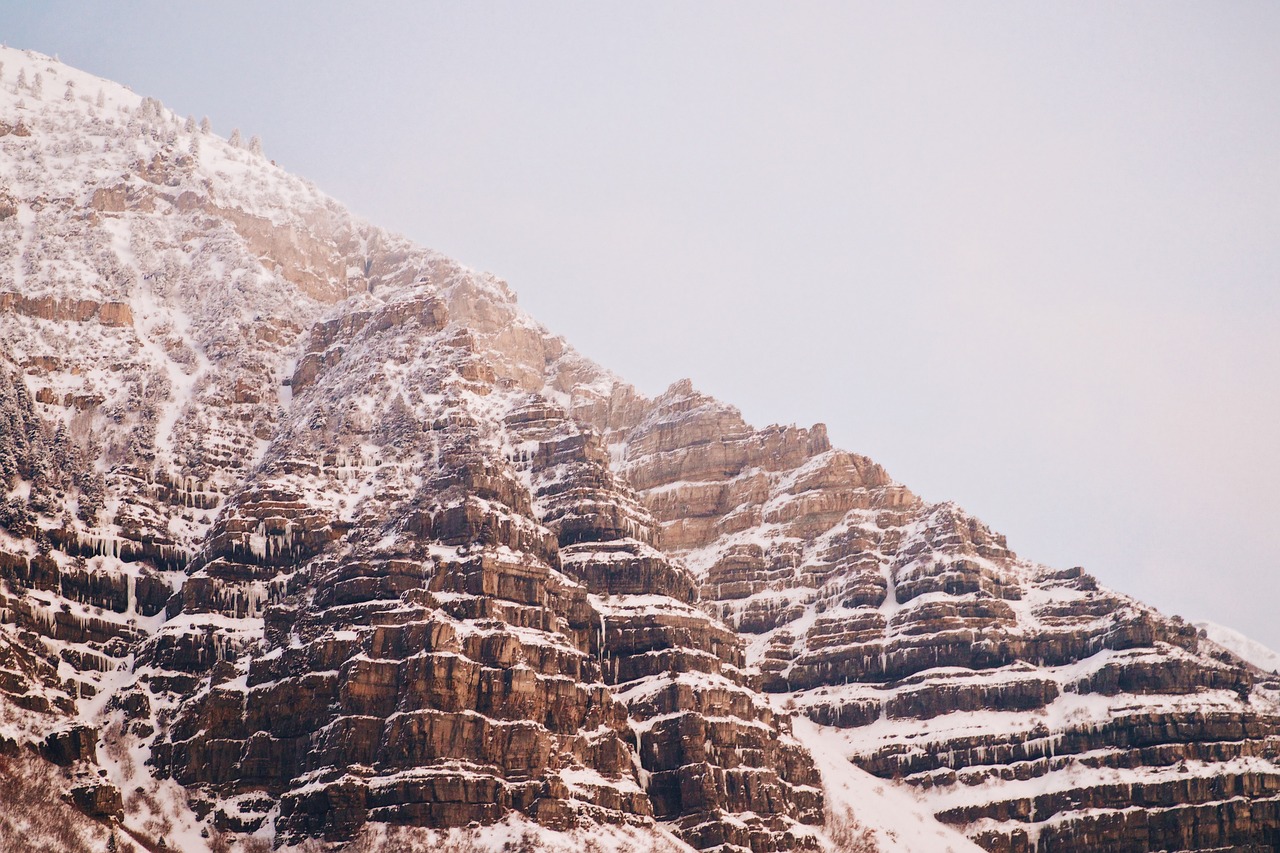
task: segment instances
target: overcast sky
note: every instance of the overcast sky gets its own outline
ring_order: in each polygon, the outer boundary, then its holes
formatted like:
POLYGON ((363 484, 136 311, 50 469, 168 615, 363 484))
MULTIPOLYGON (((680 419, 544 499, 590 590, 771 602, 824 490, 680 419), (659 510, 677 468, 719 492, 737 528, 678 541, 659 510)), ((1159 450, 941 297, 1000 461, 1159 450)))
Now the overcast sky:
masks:
POLYGON ((740 407, 753 424, 825 421, 836 444, 871 456, 926 499, 954 499, 1004 533, 1018 553, 1058 566, 1083 565, 1109 585, 1186 617, 1224 622, 1280 649, 1280 84, 1279 3, 570 3, 207 3, 36 3, 0 0, 0 41, 45 52, 212 122, 218 133, 260 134, 269 155, 371 220, 507 279, 533 314, 581 350, 653 395, 681 377, 740 407))

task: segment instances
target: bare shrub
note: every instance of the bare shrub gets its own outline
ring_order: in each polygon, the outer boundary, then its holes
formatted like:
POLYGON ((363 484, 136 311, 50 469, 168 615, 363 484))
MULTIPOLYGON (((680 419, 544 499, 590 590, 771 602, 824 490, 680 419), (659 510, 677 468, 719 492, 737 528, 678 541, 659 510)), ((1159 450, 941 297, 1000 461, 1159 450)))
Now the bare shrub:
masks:
POLYGON ((836 853, 881 853, 874 832, 861 824, 850 808, 846 806, 842 811, 828 810, 826 818, 826 833, 831 842, 836 853))
POLYGON ((455 834, 451 833, 448 837, 437 843, 435 848, 443 853, 484 853, 470 834, 463 833, 455 834))
POLYGON ((519 839, 507 842, 503 847, 503 853, 536 853, 540 846, 537 836, 531 829, 526 828, 522 833, 519 839))
POLYGON ((388 853, 392 851, 399 853, 491 853, 490 849, 478 845, 474 832, 463 829, 443 830, 430 830, 419 827, 381 827, 382 832, 374 831, 368 824, 357 837, 339 848, 340 853, 388 853))
POLYGON ((321 842, 314 839, 309 838, 304 840, 301 844, 291 849, 293 853, 325 853, 326 849, 321 842))
POLYGON ((107 758, 117 764, 126 778, 132 778, 136 769, 133 758, 129 750, 123 723, 118 719, 112 721, 103 732, 104 750, 107 758))
POLYGON ((64 786, 53 767, 36 758, 23 754, 12 757, 0 757, 0 850, 48 850, 60 853, 91 853, 105 849, 109 830, 81 815, 61 800, 64 786))

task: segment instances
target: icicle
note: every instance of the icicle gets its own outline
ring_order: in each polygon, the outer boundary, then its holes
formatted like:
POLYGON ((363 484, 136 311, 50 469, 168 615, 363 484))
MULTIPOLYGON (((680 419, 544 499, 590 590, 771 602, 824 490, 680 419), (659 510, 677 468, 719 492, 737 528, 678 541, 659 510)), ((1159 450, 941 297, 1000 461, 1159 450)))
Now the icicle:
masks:
POLYGON ((599 613, 599 641, 600 655, 603 660, 605 646, 605 640, 606 632, 605 619, 603 613, 599 613))

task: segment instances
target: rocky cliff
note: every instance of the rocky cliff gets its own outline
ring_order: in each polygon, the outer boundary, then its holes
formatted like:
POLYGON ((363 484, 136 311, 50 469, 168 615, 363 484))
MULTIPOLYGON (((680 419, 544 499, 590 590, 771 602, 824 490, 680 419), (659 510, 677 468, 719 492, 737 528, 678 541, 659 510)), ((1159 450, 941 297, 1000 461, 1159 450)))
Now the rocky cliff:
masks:
MULTIPOLYGON (((731 408, 680 382, 652 401, 581 356, 522 312, 506 284, 356 219, 313 187, 148 99, 35 54, 0 49, 0 759, 0 779, 62 792, 70 815, 53 846, 68 849, 242 849, 322 843, 355 850, 455 844, 745 851, 887 848, 1005 850, 1264 849, 1278 838, 1275 752, 1280 684, 1183 624, 1101 587, 1079 569, 1056 571, 1016 558, 997 535, 953 505, 927 505, 866 458, 831 448, 823 427, 753 429, 731 408)), ((21 813, 0 812, 0 837, 54 838, 21 813)))
POLYGON ((1002 538, 952 504, 932 505, 920 500, 863 457, 830 448, 822 428, 752 430, 732 409, 680 383, 668 390, 625 437, 621 468, 661 524, 659 545, 689 566, 699 581, 705 607, 748 638, 748 662, 761 670, 765 691, 788 696, 811 720, 839 731, 832 739, 856 765, 877 776, 913 787, 939 820, 959 827, 991 851, 1268 849, 1277 841, 1279 681, 1201 636, 1194 627, 1104 588, 1079 568, 1055 570, 1019 559, 1002 538))

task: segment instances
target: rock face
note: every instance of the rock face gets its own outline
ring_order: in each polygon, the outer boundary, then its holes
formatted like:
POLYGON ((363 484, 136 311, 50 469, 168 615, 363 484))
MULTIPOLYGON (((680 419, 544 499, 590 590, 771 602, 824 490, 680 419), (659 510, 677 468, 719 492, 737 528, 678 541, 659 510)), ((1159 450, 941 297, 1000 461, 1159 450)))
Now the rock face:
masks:
POLYGON ((867 459, 829 448, 822 428, 752 430, 730 409, 679 382, 625 435, 623 471, 662 525, 658 543, 693 568, 708 608, 750 638, 748 662, 760 667, 766 691, 789 694, 813 721, 842 729, 841 744, 858 767, 916 788, 941 820, 961 827, 983 847, 992 851, 1262 848, 1279 838, 1276 811, 1279 683, 1202 639, 1194 628, 1104 589, 1079 569, 1056 571, 1018 559, 997 535, 953 505, 924 504, 867 459))
POLYGON ((293 401, 289 422, 242 491, 233 496, 191 568, 179 611, 142 654, 148 670, 178 696, 194 693, 154 751, 158 766, 186 786, 206 791, 218 827, 255 830, 278 803, 275 825, 287 837, 350 838, 366 820, 447 827, 498 821, 514 809, 556 829, 585 821, 618 823, 650 819, 650 800, 638 782, 627 715, 601 678, 598 619, 582 586, 560 573, 556 538, 533 517, 529 492, 509 463, 486 408, 501 392, 473 376, 484 373, 469 341, 449 326, 444 304, 426 287, 350 321, 340 337, 322 323, 306 348, 322 362, 293 401), (205 681, 202 674, 213 661, 223 670, 205 681))
POLYGON ((698 848, 745 848, 759 851, 813 849, 814 838, 795 831, 795 822, 816 824, 822 821, 821 781, 808 755, 789 735, 786 722, 755 691, 757 679, 745 671, 741 638, 698 608, 694 578, 650 544, 657 525, 610 471, 608 453, 599 432, 584 429, 555 407, 536 397, 505 418, 533 489, 534 501, 541 518, 556 534, 564 573, 583 584, 599 617, 605 677, 630 713, 655 815, 674 822, 683 837, 698 848))
POLYGON ((864 771, 916 793, 932 813, 990 850, 1262 849, 1278 841, 1280 685, 1187 626, 1102 587, 1079 569, 1056 571, 1017 558, 999 536, 952 504, 926 505, 867 458, 832 448, 822 426, 750 428, 735 410, 680 382, 653 401, 585 359, 522 312, 505 284, 359 221, 312 187, 129 92, 36 55, 0 48, 7 64, 105 97, 52 101, 0 80, 0 735, 0 752, 55 769, 66 802, 97 826, 125 826, 130 838, 198 845, 375 839, 389 827, 472 828, 514 821, 549 832, 590 830, 725 853, 831 849, 823 826, 833 794, 791 728, 796 713, 828 728, 822 738, 864 771))
MULTIPOLYGON (((143 767, 100 756, 121 791, 181 785, 206 833, 273 831, 281 841, 352 839, 369 823, 451 827, 497 823, 516 813, 546 828, 666 826, 699 849, 768 851, 817 848, 824 804, 817 772, 745 667, 738 635, 699 608, 695 580, 653 547, 654 520, 611 469, 601 433, 569 416, 555 400, 599 393, 613 380, 519 312, 506 285, 357 221, 315 191, 249 153, 174 124, 158 103, 115 90, 103 111, 74 102, 46 105, 12 153, 51 168, 11 176, 17 255, 0 268, 0 322, 5 323, 7 479, 27 495, 6 525, 4 576, 15 657, 31 650, 10 695, 40 710, 91 719, 146 757, 143 767), (92 180, 49 186, 44 174, 85 172, 84 141, 94 144, 92 180), (73 286, 60 275, 70 256, 94 259, 73 286), (225 169, 259 174, 256 184, 227 183, 225 169), (52 647, 70 669, 46 661, 52 647)), ((107 792, 71 792, 88 814, 115 814, 107 792)))

